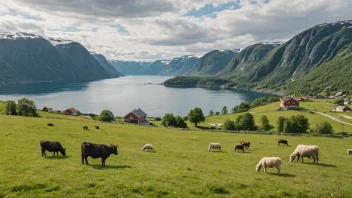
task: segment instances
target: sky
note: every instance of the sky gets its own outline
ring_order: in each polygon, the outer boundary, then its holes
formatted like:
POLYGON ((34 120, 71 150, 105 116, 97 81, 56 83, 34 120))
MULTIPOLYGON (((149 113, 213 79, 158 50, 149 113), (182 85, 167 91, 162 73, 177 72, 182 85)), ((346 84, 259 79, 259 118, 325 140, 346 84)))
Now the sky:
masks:
POLYGON ((0 32, 27 32, 37 34, 41 36, 68 39, 79 42, 89 50, 105 55, 108 59, 146 61, 170 59, 184 55, 192 55, 201 56, 212 50, 219 49, 227 49, 244 48, 254 43, 263 42, 280 41, 284 42, 306 29, 318 24, 352 19, 352 0, 316 0, 312 1, 306 0, 0 0, 0 32))

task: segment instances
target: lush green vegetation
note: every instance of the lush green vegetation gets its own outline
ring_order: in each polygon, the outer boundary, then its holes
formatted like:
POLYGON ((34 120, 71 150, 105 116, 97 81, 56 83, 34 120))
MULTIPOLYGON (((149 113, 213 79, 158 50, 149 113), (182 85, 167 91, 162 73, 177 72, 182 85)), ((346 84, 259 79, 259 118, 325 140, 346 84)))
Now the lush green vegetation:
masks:
MULTIPOLYGON (((350 147, 350 140, 314 137, 285 137, 291 146, 277 146, 277 140, 283 136, 219 133, 215 133, 199 131, 187 131, 122 124, 99 123, 88 120, 74 120, 0 115, 0 133, 1 139, 0 150, 3 151, 0 162, 0 196, 5 197, 182 197, 349 197, 352 193, 352 176, 352 167, 345 150, 350 147), (93 159, 89 158, 90 166, 81 164, 80 144, 84 141, 119 145, 119 156, 111 155, 106 162, 107 166, 101 167, 101 159, 93 159), (287 158, 297 144, 315 144, 321 148, 319 165, 313 165, 311 160, 306 159, 304 164, 295 162, 289 163, 287 158), (60 141, 66 149, 67 157, 41 156, 39 141, 44 139, 60 141), (262 156, 279 156, 282 160, 281 176, 275 175, 276 169, 269 169, 267 175, 262 172, 255 172, 255 166, 262 156), (251 149, 243 153, 237 153, 233 151, 234 145, 243 140, 251 141, 251 149), (224 152, 207 152, 209 142, 221 142, 224 152), (141 151, 142 146, 147 143, 153 144, 157 152, 155 153, 141 151), (86 124, 91 130, 85 131, 81 128, 86 124), (100 125, 100 130, 91 129, 96 125, 100 125), (45 126, 49 122, 54 123, 54 127, 45 126)), ((5 108, 4 104, 0 102, 0 108, 5 108)))
POLYGON ((215 87, 219 87, 231 81, 227 80, 226 80, 218 78, 207 78, 197 77, 181 76, 177 76, 164 82, 164 85, 168 87, 211 87, 211 88, 215 87))

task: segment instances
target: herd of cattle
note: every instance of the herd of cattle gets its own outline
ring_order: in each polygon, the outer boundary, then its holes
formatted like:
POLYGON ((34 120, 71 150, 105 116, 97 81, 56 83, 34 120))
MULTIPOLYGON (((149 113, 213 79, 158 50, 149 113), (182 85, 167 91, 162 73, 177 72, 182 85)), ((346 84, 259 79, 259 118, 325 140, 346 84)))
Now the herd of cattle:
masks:
MULTIPOLYGON (((88 157, 92 157, 93 159, 98 158, 102 158, 102 165, 105 165, 105 161, 111 154, 118 155, 118 145, 112 145, 108 146, 104 144, 99 144, 87 142, 83 142, 81 146, 81 150, 82 164, 86 163, 89 166, 88 157)), ((314 164, 318 164, 319 156, 319 147, 315 145, 298 145, 294 151, 290 156, 290 162, 294 161, 297 156, 297 161, 301 159, 303 164, 303 157, 312 158, 314 164)), ((42 154, 42 156, 46 156, 45 151, 54 152, 53 154, 58 156, 58 151, 64 156, 66 156, 66 149, 62 146, 60 142, 54 142, 42 140, 40 143, 42 154)), ((276 167, 278 172, 276 173, 280 176, 281 159, 278 157, 263 157, 256 166, 257 173, 263 166, 265 174, 268 168, 276 167)), ((250 141, 241 141, 240 144, 235 145, 235 151, 240 150, 245 151, 245 149, 249 150, 250 145, 250 141)), ((221 151, 221 143, 209 143, 208 151, 214 150, 221 151)), ((155 152, 153 145, 147 144, 142 147, 142 151, 151 151, 155 152)), ((287 140, 281 139, 278 141, 278 145, 283 144, 289 146, 287 140)), ((352 153, 352 149, 348 149, 346 154, 351 155, 352 153)), ((51 123, 48 123, 47 126, 55 126, 51 123)), ((83 129, 88 130, 88 126, 84 126, 83 129)), ((95 126, 96 129, 99 129, 99 126, 95 126)))

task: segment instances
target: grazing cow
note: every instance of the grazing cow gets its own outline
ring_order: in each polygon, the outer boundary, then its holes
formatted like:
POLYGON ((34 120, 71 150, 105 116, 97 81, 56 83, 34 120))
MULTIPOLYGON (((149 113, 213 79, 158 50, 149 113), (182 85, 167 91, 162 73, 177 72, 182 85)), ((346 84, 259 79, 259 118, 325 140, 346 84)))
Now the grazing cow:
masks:
POLYGON ((241 143, 244 147, 245 148, 248 150, 249 150, 250 144, 250 142, 245 141, 241 141, 241 143))
POLYGON ((238 148, 238 150, 242 150, 244 154, 244 145, 242 144, 237 144, 235 147, 235 152, 238 148))
POLYGON ((88 126, 83 126, 83 128, 84 130, 88 130, 88 126))
POLYGON ((289 146, 288 143, 288 141, 283 139, 279 139, 281 140, 278 140, 278 145, 281 143, 285 145, 289 146))
POLYGON ((97 158, 101 158, 102 160, 102 165, 105 165, 105 160, 112 154, 118 155, 118 145, 115 146, 115 145, 108 146, 104 144, 98 144, 86 142, 83 142, 81 146, 82 164, 84 164, 84 160, 88 166, 89 164, 87 159, 89 155, 91 157, 94 159, 97 158))
POLYGON ((47 126, 52 126, 53 128, 54 124, 52 123, 47 123, 47 126))
POLYGON ((54 152, 53 156, 55 156, 55 152, 57 155, 58 157, 58 152, 60 152, 64 157, 66 154, 65 149, 66 151, 66 149, 62 147, 62 145, 58 142, 54 142, 42 140, 43 141, 40 141, 41 150, 42 152, 42 156, 46 155, 45 151, 54 152))
POLYGON ((100 129, 100 127, 99 126, 95 126, 96 129, 100 129))

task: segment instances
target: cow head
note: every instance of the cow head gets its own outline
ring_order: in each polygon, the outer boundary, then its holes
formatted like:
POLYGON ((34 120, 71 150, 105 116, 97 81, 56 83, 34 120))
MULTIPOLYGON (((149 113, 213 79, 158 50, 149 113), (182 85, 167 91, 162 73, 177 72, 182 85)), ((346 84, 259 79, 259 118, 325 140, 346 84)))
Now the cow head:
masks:
POLYGON ((64 157, 66 155, 66 151, 65 153, 66 149, 67 148, 64 148, 60 150, 60 152, 64 157))
POLYGON ((118 145, 114 146, 116 145, 111 145, 112 151, 113 154, 118 155, 118 145))

